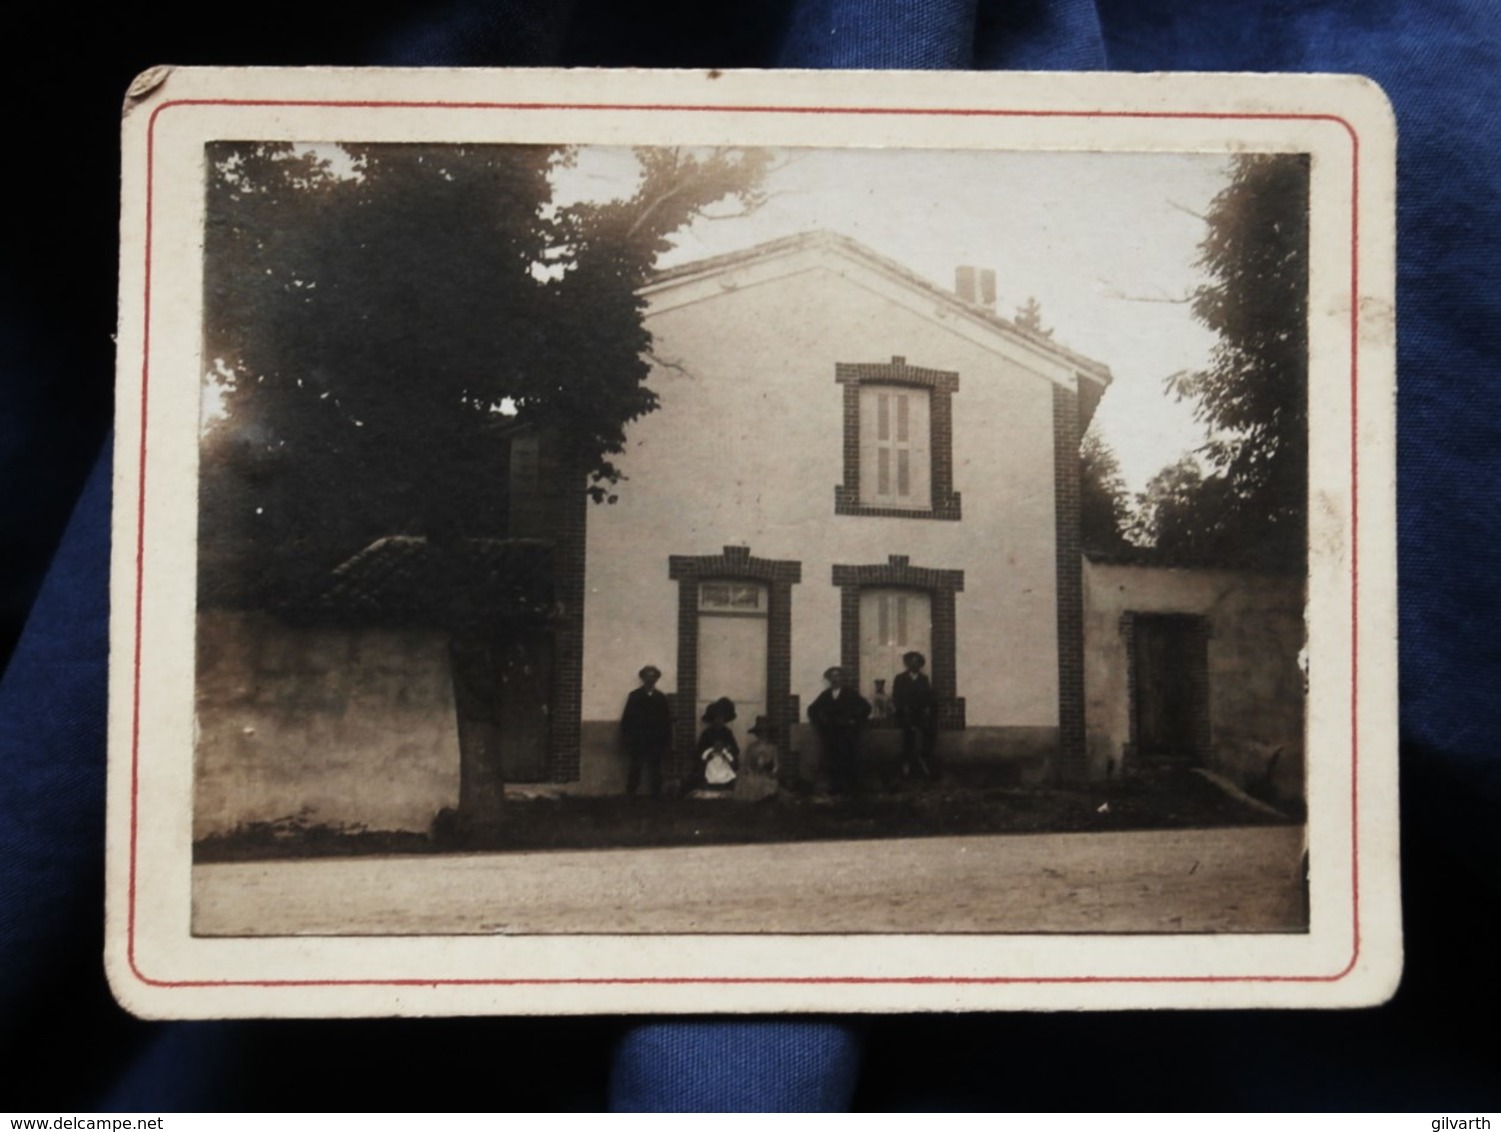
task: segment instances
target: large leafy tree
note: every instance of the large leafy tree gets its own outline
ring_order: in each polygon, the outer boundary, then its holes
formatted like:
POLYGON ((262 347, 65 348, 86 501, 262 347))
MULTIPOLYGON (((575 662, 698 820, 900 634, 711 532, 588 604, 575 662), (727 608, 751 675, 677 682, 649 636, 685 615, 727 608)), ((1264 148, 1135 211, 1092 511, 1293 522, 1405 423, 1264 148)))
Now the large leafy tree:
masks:
POLYGON ((1084 551, 1104 554, 1121 553, 1131 549, 1125 534, 1130 518, 1129 498, 1116 454, 1094 427, 1085 432, 1080 447, 1080 509, 1081 543, 1084 551))
POLYGON ((1226 498, 1230 487, 1224 476, 1206 476, 1198 458, 1190 452, 1152 477, 1137 496, 1128 529, 1129 541, 1140 546, 1155 548, 1155 557, 1183 564, 1235 564, 1245 561, 1245 549, 1231 544, 1225 518, 1234 505, 1226 498))
POLYGON ((426 535, 433 542, 506 535, 508 435, 530 427, 556 438, 560 465, 601 498, 619 478, 609 456, 622 450, 627 425, 657 405, 646 381, 650 341, 638 292, 673 233, 720 201, 754 208, 769 158, 763 151, 639 150, 639 178, 619 199, 559 205, 553 189, 575 154, 546 146, 356 145, 301 147, 270 143, 221 143, 209 147, 205 272, 205 359, 223 412, 204 437, 201 521, 203 597, 238 604, 278 603, 306 596, 341 561, 384 534, 426 535))
MULTIPOLYGON (((1171 393, 1194 404, 1197 418, 1210 428, 1211 440, 1198 452, 1205 465, 1193 508, 1170 505, 1186 522, 1155 520, 1157 545, 1164 551, 1221 561, 1270 567, 1298 567, 1306 560, 1308 221, 1309 160, 1301 154, 1246 154, 1235 157, 1229 182, 1211 203, 1199 263, 1209 278, 1191 298, 1196 317, 1219 336, 1207 369, 1175 375, 1167 381, 1171 393)), ((1165 499, 1175 499, 1191 477, 1182 463, 1164 473, 1172 481, 1157 485, 1165 499)))

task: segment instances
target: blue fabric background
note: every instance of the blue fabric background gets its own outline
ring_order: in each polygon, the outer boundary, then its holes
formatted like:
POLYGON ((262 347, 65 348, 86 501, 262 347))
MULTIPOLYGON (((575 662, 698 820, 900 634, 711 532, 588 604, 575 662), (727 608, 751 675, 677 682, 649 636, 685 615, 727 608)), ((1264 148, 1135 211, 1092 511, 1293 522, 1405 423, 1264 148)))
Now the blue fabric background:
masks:
POLYGON ((0 1107, 36 1109, 396 1108, 688 1109, 1247 1108, 1495 1110, 1501 1102, 1490 1031, 1498 1011, 1498 749, 1501 391, 1501 243, 1501 20, 1491 0, 1097 0, 727 0, 717 5, 646 0, 375 0, 360 7, 270 0, 182 16, 164 9, 111 9, 83 24, 66 5, 25 5, 27 42, 65 48, 65 66, 35 54, 8 65, 10 227, 0 279, 0 647, 15 650, 0 686, 0 1086, 0 1107), (1408 969, 1394 1002, 1363 1012, 1072 1015, 725 1021, 600 1019, 369 1021, 162 1024, 129 1019, 112 1004, 100 973, 111 353, 114 299, 118 103, 132 75, 159 61, 189 64, 599 65, 1349 71, 1377 78, 1394 102, 1400 125, 1399 391, 1403 817, 1408 969))

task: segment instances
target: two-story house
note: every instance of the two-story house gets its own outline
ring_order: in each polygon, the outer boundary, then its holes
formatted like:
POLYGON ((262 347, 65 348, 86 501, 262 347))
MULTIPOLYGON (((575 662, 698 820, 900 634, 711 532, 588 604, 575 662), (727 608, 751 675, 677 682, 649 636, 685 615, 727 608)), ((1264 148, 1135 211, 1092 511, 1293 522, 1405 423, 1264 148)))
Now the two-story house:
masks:
POLYGON ((924 652, 940 703, 940 750, 953 760, 1025 758, 1065 773, 1083 770, 1084 716, 1081 563, 1078 538, 1078 444, 1110 376, 1106 367, 995 314, 993 277, 961 269, 958 292, 940 288, 849 238, 812 232, 663 271, 645 291, 656 362, 650 380, 661 408, 629 427, 618 503, 586 509, 579 745, 581 787, 611 789, 623 772, 616 731, 622 703, 642 664, 657 665, 674 697, 683 757, 706 703, 725 695, 736 702, 741 733, 764 714, 811 775, 817 745, 799 724, 829 665, 841 665, 868 698, 878 677, 890 683, 908 649, 924 652))
MULTIPOLYGON (((740 737, 764 715, 784 752, 783 774, 818 784, 827 774, 805 713, 828 666, 840 665, 869 699, 879 678, 890 684, 908 650, 924 652, 940 705, 939 756, 951 767, 991 768, 1024 781, 1106 775, 1137 760, 1168 757, 1295 799, 1302 791, 1302 578, 1088 561, 1079 549, 1079 438, 1110 378, 1108 369, 994 313, 994 279, 964 268, 949 292, 849 239, 816 232, 665 270, 645 289, 659 409, 629 425, 617 503, 589 504, 582 479, 556 466, 542 437, 511 435, 509 539, 436 548, 411 535, 382 538, 335 571, 315 609, 297 615, 200 610, 195 837, 285 818, 319 825, 424 830, 445 810, 480 828, 499 820, 503 792, 619 793, 628 770, 619 735, 620 711, 642 665, 655 664, 676 706, 676 778, 686 770, 704 706, 723 696, 736 701, 740 737)), ((873 725, 864 744, 873 761, 893 753, 898 735, 873 725)))

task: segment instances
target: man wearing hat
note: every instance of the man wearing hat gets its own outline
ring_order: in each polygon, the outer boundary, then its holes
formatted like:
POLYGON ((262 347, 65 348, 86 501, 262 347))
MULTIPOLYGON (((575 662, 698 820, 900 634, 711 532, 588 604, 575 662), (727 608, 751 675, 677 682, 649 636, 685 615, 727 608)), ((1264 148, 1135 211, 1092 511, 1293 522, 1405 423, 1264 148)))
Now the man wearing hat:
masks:
POLYGON ((937 727, 937 699, 930 680, 924 672, 925 658, 921 652, 910 651, 903 655, 904 671, 894 678, 892 697, 895 717, 903 733, 901 772, 904 779, 916 771, 929 780, 937 778, 933 756, 937 727))
POLYGON ((824 677, 829 686, 809 705, 808 716, 818 732, 823 748, 830 759, 833 791, 837 794, 855 794, 859 785, 859 735, 872 710, 871 705, 852 687, 846 686, 843 670, 836 666, 825 670, 824 677))
POLYGON ((654 665, 647 665, 638 672, 641 686, 629 693, 621 722, 621 736, 630 760, 626 789, 628 797, 636 794, 644 770, 650 795, 655 798, 661 795, 663 761, 672 745, 673 733, 672 713, 666 696, 655 687, 662 673, 654 665))

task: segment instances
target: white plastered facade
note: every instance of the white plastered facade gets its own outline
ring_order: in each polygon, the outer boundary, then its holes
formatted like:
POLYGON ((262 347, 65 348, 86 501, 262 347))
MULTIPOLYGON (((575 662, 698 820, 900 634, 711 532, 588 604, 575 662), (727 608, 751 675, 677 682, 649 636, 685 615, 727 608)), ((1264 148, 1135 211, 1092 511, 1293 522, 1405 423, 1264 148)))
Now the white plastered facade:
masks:
MULTIPOLYGON (((669 556, 714 556, 730 546, 748 547, 755 559, 799 562, 801 580, 792 587, 790 690, 805 708, 823 686, 822 672, 841 659, 841 591, 833 582, 834 567, 883 565, 904 555, 912 567, 963 572, 963 590, 955 596, 955 694, 965 701, 967 727, 1052 729, 1059 725, 1058 564, 1055 505, 1055 388, 1076 393, 1086 364, 1098 385, 1109 379, 1102 367, 1009 326, 840 237, 813 235, 676 270, 646 291, 655 360, 649 381, 661 407, 629 426, 617 503, 590 507, 588 514, 582 711, 588 764, 589 733, 616 719, 638 668, 649 663, 661 668, 666 691, 678 687, 679 583, 669 577, 669 556), (835 487, 845 479, 845 400, 835 367, 893 362, 959 375, 952 403, 952 486, 961 498, 961 516, 954 519, 836 514, 835 487)), ((868 696, 877 674, 861 673, 861 691, 868 696)))

